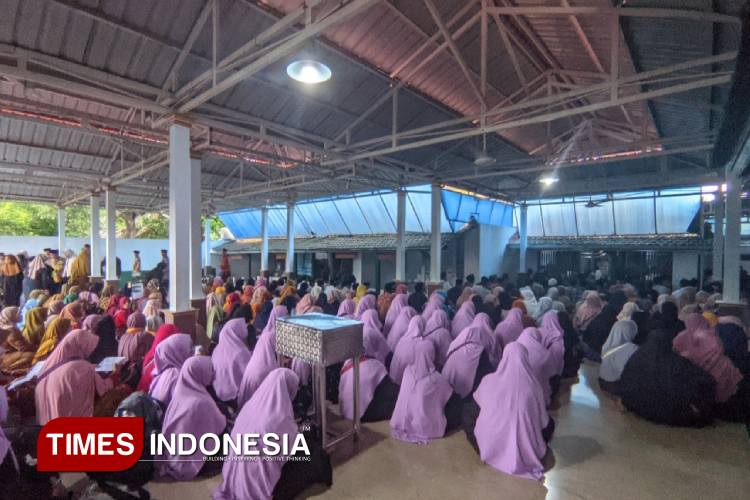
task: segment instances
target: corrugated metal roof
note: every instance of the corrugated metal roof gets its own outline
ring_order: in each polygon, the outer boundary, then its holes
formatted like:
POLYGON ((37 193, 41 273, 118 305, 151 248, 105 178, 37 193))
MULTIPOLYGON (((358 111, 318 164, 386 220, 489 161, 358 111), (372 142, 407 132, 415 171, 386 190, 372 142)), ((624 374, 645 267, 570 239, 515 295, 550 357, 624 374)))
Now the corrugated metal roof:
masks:
MULTIPOLYGON (((412 76, 407 73, 443 41, 440 36, 393 78, 389 77, 437 31, 436 23, 421 1, 384 0, 325 31, 321 39, 307 42, 299 49, 211 100, 211 104, 294 129, 321 138, 316 148, 333 141, 398 81, 406 83, 399 95, 398 130, 438 123, 459 116, 476 115, 481 108, 455 57, 446 48, 412 76), (334 77, 326 85, 302 88, 284 75, 286 63, 305 54, 319 58, 332 68, 334 77)), ((168 75, 207 3, 201 0, 0 0, 0 63, 16 49, 33 51, 27 61, 34 72, 119 93, 154 99, 159 88, 172 89, 168 75), (140 86, 141 90, 124 91, 120 86, 96 82, 77 73, 89 67, 140 86), (69 62, 82 65, 73 71, 62 67, 69 62), (54 64, 40 56, 57 58, 54 64)), ((392 154, 375 170, 362 169, 344 182, 265 190, 295 175, 319 179, 322 173, 304 154, 321 154, 290 146, 289 150, 233 132, 213 132, 212 138, 264 157, 291 157, 300 163, 287 170, 245 161, 244 168, 236 168, 239 160, 208 151, 203 163, 204 199, 222 209, 387 187, 414 181, 413 176, 470 174, 478 170, 472 163, 482 149, 480 140, 459 141, 392 154), (228 187, 254 185, 254 194, 223 200, 228 187)), ((122 139, 132 150, 125 160, 131 163, 165 149, 132 136, 111 139, 63 124, 45 124, 0 112, 0 162, 72 169, 102 176, 119 168, 112 160, 122 139)), ((506 25, 521 72, 528 82, 550 68, 598 73, 594 58, 608 71, 610 26, 594 15, 576 17, 595 56, 587 53, 570 17, 530 15, 509 20, 506 25)), ((685 20, 626 18, 622 24, 621 77, 705 55, 735 50, 738 42, 737 26, 725 23, 699 24, 685 20)), ((649 109, 640 104, 626 104, 627 118, 619 108, 600 110, 595 117, 626 124, 646 136, 657 132, 664 137, 716 130, 727 90, 717 87, 653 100, 649 109)), ((138 113, 97 96, 17 78, 0 79, 0 104, 82 115, 147 129, 154 113, 138 113)), ((220 0, 218 57, 224 57, 273 24, 280 15, 302 5, 301 0, 220 0)), ((521 159, 588 116, 510 129, 488 138, 487 152, 501 163, 521 159)), ((489 55, 487 104, 510 103, 526 97, 494 20, 490 19, 488 34, 489 55)), ((123 203, 159 209, 164 206, 166 171, 157 169, 117 193, 123 203)), ((174 79, 177 89, 212 67, 211 21, 204 24, 174 79)), ((641 6, 715 11, 738 15, 741 0, 690 0, 682 1, 630 0, 624 8, 641 6)), ((391 103, 385 103, 351 132, 355 143, 391 133, 391 103)), ((445 0, 434 2, 443 20, 453 32, 479 12, 479 2, 445 0)), ((12 181, 1 181, 5 195, 58 200, 67 190, 44 185, 44 174, 39 171, 23 190, 12 181)), ((476 21, 455 40, 476 85, 479 80, 480 26, 476 21)), ((483 181, 457 180, 467 188, 487 191, 525 188, 538 174, 522 174, 483 181)), ((558 0, 493 0, 493 5, 562 5, 558 0)), ((565 179, 587 178, 605 168, 566 170, 565 179)), ((587 85, 599 79, 578 75, 559 79, 558 84, 587 85)), ((612 6, 607 0, 578 0, 574 6, 612 6)), ((682 154, 684 161, 703 163, 705 154, 682 154)), ((630 161, 626 167, 635 175, 649 168, 630 161)), ((238 126, 249 127, 243 117, 225 118, 238 126)), ((301 28, 296 25, 282 34, 286 36, 301 28)), ((731 62, 715 69, 732 70, 731 62)), ((204 105, 201 113, 215 113, 204 105)), ((5 170, 9 177, 20 171, 5 170)))
MULTIPOLYGON (((371 235, 343 235, 324 237, 295 238, 295 252, 336 251, 394 251, 396 242, 394 234, 375 234, 371 235)), ((220 253, 223 248, 227 249, 230 254, 260 253, 260 239, 253 240, 237 240, 218 245, 212 249, 212 253, 220 253)), ((417 249, 426 250, 430 248, 430 234, 406 233, 404 240, 407 249, 417 249)), ((274 253, 286 252, 286 238, 269 238, 269 252, 274 253)), ((442 234, 442 242, 446 243, 457 236, 452 233, 442 234)))
MULTIPOLYGON (((639 251, 656 250, 668 251, 673 250, 687 250, 710 251, 713 240, 703 239, 698 235, 687 233, 677 233, 673 234, 647 235, 619 235, 572 237, 555 236, 545 237, 528 237, 528 248, 535 249, 551 249, 564 251, 611 250, 635 250, 639 251)), ((510 248, 519 248, 518 238, 512 238, 509 242, 510 248)))

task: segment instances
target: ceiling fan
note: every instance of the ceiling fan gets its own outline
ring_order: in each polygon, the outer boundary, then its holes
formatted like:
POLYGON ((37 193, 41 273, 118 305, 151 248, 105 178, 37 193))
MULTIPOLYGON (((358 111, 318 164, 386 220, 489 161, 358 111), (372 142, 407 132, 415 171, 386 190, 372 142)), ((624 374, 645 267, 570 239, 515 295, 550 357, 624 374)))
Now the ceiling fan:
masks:
POLYGON ((487 154, 487 141, 486 134, 483 134, 482 138, 483 144, 482 149, 477 155, 474 161, 474 165, 478 167, 485 167, 494 164, 497 160, 487 154))
POLYGON ((601 202, 596 202, 592 200, 590 200, 584 205, 586 208, 590 208, 601 207, 601 202))
POLYGON ((590 197, 588 202, 583 207, 590 208, 602 207, 602 203, 604 203, 610 201, 611 199, 610 195, 608 194, 605 200, 595 201, 590 197))

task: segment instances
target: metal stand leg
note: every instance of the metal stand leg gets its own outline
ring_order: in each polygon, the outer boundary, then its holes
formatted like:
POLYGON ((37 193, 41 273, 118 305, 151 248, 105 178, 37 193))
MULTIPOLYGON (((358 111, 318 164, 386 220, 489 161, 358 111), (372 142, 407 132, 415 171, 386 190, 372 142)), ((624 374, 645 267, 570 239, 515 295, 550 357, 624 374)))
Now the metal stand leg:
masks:
POLYGON ((355 356, 353 360, 353 366, 354 388, 353 395, 354 399, 353 403, 354 413, 353 429, 354 433, 354 440, 358 440, 358 434, 360 427, 360 375, 359 371, 360 365, 360 361, 359 356, 355 356))
POLYGON ((326 403, 326 386, 325 367, 319 365, 317 366, 318 378, 318 393, 317 397, 318 407, 318 415, 321 433, 321 443, 323 448, 326 449, 327 437, 327 426, 326 403))
POLYGON ((313 365, 312 369, 311 378, 312 376, 311 385, 312 394, 313 394, 310 411, 309 415, 310 414, 314 416, 315 423, 318 427, 318 431, 320 431, 320 424, 318 406, 318 384, 319 370, 317 365, 313 365))

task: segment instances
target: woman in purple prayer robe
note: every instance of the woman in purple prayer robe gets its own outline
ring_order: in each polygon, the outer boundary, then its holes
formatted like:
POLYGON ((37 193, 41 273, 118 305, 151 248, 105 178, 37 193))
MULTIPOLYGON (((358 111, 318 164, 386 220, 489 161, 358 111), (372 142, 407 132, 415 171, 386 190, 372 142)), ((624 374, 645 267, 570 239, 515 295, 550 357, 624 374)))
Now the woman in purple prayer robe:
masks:
MULTIPOLYGON (((232 449, 222 468, 222 482, 212 495, 213 500, 236 500, 291 499, 297 496, 306 488, 315 483, 332 484, 332 471, 329 458, 318 442, 305 435, 306 443, 310 453, 309 460, 263 460, 262 450, 260 460, 239 460, 232 449)), ((298 433, 298 428, 294 416, 292 401, 298 389, 299 383, 297 375, 291 370, 284 368, 277 368, 268 374, 238 415, 231 433, 234 438, 240 434, 250 434, 288 436, 290 443, 294 442, 298 433)), ((284 455, 278 455, 272 458, 278 458, 284 455)))
POLYGON ((395 410, 390 421, 391 436, 402 441, 420 444, 426 444, 435 439, 442 438, 446 433, 448 424, 445 413, 446 405, 453 394, 453 390, 445 377, 437 371, 433 363, 434 355, 434 347, 432 343, 427 341, 416 343, 412 361, 405 370, 395 410))
POLYGON ((484 378, 474 394, 473 401, 464 405, 463 414, 463 424, 467 438, 484 462, 496 469, 511 475, 537 480, 544 479, 544 468, 542 460, 547 451, 547 444, 554 430, 554 423, 547 413, 544 393, 536 375, 528 360, 527 348, 518 342, 512 342, 505 348, 502 359, 496 371, 484 378))
MULTIPOLYGON (((221 435, 225 430, 227 422, 206 388, 214 381, 215 374, 211 359, 206 356, 195 356, 185 361, 180 370, 170 403, 165 413, 162 428, 163 435, 192 434, 197 438, 206 433, 221 435)), ((187 480, 195 478, 204 466, 206 457, 197 451, 190 456, 165 456, 159 457, 164 461, 156 462, 156 468, 160 476, 169 476, 178 480, 187 480)))

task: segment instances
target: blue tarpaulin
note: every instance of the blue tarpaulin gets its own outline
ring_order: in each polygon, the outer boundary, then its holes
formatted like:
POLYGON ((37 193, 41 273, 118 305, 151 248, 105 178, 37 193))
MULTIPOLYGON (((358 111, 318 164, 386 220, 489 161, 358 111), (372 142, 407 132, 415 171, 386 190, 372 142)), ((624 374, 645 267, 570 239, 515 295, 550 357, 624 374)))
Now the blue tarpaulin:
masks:
MULTIPOLYGON (((397 212, 397 194, 393 191, 376 191, 335 198, 318 199, 300 202, 295 205, 295 236, 313 236, 379 234, 392 234, 396 232, 397 212)), ((446 189, 442 189, 441 232, 455 232, 472 218, 481 224, 503 225, 509 227, 513 225, 513 207, 509 203, 446 189)), ((431 220, 431 189, 429 185, 406 188, 406 232, 430 233, 431 220)), ((260 237, 261 232, 261 209, 253 208, 219 213, 221 219, 236 238, 260 237)), ((287 207, 283 205, 268 206, 268 234, 272 237, 286 236, 287 207)))

